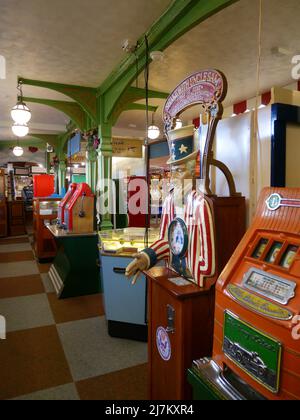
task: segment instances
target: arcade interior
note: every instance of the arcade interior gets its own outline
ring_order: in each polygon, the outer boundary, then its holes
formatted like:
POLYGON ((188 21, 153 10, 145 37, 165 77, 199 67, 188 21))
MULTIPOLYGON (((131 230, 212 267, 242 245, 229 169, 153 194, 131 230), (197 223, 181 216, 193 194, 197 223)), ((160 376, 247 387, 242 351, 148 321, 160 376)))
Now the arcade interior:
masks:
POLYGON ((0 0, 0 400, 208 401, 223 400, 300 400, 300 54, 299 0, 88 0, 0 0))

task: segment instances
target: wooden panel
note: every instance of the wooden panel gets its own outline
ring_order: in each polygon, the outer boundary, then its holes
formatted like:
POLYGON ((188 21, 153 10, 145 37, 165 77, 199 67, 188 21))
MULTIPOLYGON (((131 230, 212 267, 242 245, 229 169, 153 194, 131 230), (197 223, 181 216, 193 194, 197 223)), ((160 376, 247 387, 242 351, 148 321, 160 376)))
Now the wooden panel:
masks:
POLYGON ((24 202, 22 201, 11 201, 13 202, 8 202, 8 220, 9 232, 10 236, 14 236, 26 234, 25 221, 25 211, 24 202))
POLYGON ((94 232, 94 201, 95 203, 94 197, 85 197, 83 203, 83 208, 81 199, 77 200, 73 210, 73 228, 72 233, 90 233, 94 232), (83 209, 85 216, 81 218, 79 215, 82 209, 83 209))

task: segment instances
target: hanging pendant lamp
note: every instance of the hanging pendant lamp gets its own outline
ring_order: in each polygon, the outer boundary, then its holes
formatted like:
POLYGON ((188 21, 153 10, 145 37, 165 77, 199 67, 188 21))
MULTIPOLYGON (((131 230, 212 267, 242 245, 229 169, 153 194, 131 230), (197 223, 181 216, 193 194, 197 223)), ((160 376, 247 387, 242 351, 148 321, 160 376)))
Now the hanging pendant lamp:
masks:
POLYGON ((27 124, 31 119, 31 111, 23 101, 22 81, 19 81, 17 88, 19 90, 18 101, 16 105, 12 108, 11 112, 11 116, 14 122, 23 126, 27 124))

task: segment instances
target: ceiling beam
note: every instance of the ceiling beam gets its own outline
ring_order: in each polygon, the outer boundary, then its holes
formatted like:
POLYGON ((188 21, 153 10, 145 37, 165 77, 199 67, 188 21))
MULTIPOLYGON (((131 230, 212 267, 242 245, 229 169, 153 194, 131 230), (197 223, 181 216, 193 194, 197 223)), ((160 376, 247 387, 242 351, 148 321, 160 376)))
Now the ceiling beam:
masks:
MULTIPOLYGON (((238 0, 174 0, 167 10, 150 29, 146 34, 148 38, 149 46, 150 51, 160 50, 164 50, 184 34, 200 23, 221 10, 238 1, 238 0)), ((147 62, 147 58, 145 40, 145 35, 138 40, 137 47, 135 54, 131 54, 125 58, 102 84, 99 88, 99 94, 101 98, 100 106, 104 107, 102 114, 103 123, 108 122, 120 98, 137 77, 145 68, 147 62)))

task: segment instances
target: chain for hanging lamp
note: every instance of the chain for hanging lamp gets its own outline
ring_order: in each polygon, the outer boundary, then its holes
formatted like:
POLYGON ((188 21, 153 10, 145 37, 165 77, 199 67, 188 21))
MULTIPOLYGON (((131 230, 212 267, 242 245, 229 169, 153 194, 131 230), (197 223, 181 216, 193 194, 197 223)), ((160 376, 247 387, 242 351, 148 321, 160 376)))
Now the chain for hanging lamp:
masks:
POLYGON ((22 83, 23 82, 19 81, 17 88, 19 92, 17 104, 12 108, 11 112, 11 116, 14 122, 13 127, 12 125, 12 130, 15 135, 19 137, 23 137, 27 135, 29 131, 27 124, 31 119, 31 112, 23 100, 22 83))

